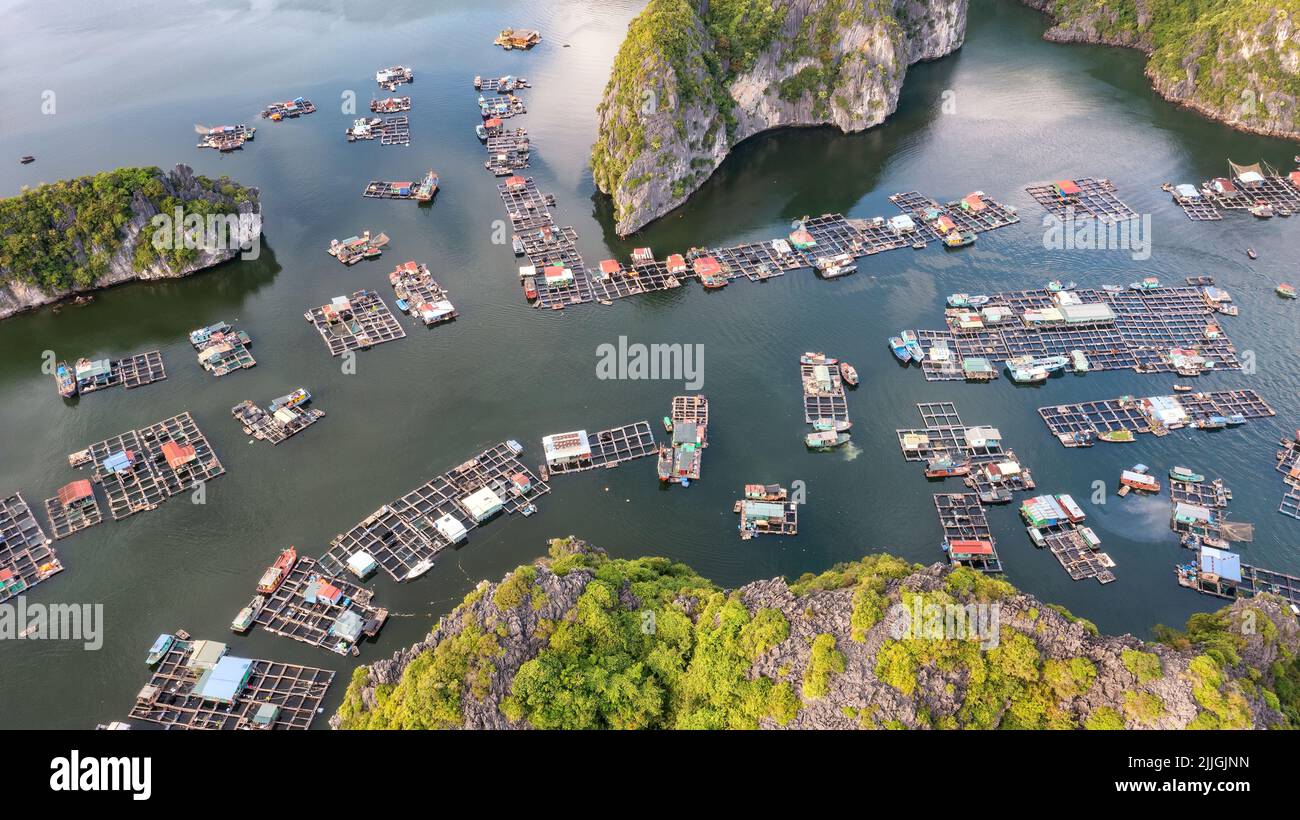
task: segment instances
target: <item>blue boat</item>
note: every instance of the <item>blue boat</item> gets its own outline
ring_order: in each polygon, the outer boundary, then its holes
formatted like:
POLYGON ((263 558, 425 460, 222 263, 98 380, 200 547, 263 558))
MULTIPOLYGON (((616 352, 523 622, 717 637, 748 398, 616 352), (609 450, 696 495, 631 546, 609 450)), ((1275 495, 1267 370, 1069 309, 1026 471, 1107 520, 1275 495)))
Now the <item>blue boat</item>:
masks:
POLYGON ((907 363, 911 361, 911 355, 902 339, 897 336, 889 338, 889 345, 893 354, 900 362, 907 363))
POLYGON ((911 358, 920 363, 924 361, 924 352, 919 343, 915 335, 912 331, 903 331, 900 336, 911 358))
POLYGON ((1238 426, 1245 423, 1246 420, 1243 414, 1235 413, 1226 417, 1226 422, 1227 426, 1232 427, 1238 426))
POLYGON ((171 634, 165 633, 159 635, 150 649, 147 659, 147 665, 151 667, 155 665, 164 657, 175 641, 175 636, 171 634))
POLYGON ((404 299, 396 299, 396 305, 401 312, 405 313, 409 311, 409 303, 404 299))

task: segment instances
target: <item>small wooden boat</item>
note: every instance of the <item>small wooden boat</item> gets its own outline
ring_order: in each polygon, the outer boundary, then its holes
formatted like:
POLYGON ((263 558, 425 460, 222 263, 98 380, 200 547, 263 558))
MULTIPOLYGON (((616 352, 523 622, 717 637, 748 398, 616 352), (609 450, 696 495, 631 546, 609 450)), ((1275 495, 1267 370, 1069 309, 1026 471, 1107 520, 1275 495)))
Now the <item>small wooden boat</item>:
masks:
POLYGON ((847 432, 822 431, 810 433, 805 436, 805 443, 808 449, 815 451, 828 451, 847 443, 851 437, 847 432))
POLYGON ((1246 248, 1246 254, 1249 258, 1253 260, 1258 258, 1257 252, 1252 248, 1246 248))
POLYGON ((907 365, 911 360, 911 354, 902 338, 898 336, 894 336, 889 339, 889 345, 892 352, 899 361, 907 365))
POLYGON ((77 388, 76 381, 71 370, 65 361, 59 361, 56 366, 56 371, 55 375, 58 388, 59 395, 64 398, 70 398, 77 395, 77 388))
POLYGON ((670 416, 663 416, 663 426, 667 432, 672 432, 674 428, 673 422, 670 416))
POLYGON ((1295 286, 1285 283, 1277 285, 1276 291, 1279 296, 1289 299, 1297 299, 1297 292, 1295 286))
POLYGON ((265 571, 258 584, 256 590, 260 594, 267 595, 272 594, 288 576, 296 562, 297 556, 296 549, 291 546, 281 552, 276 561, 265 571))
POLYGON ((29 164, 35 161, 35 157, 30 155, 25 155, 20 158, 20 164, 29 164))
POLYGON ((843 381, 848 385, 852 387, 856 387, 860 381, 856 370, 853 366, 846 362, 840 361, 839 366, 840 374, 843 381))
POLYGON ((907 350, 912 359, 919 363, 924 361, 924 351, 921 346, 918 339, 913 331, 901 331, 900 337, 904 343, 907 350))
POLYGON ((1172 389, 1176 392, 1184 393, 1193 391, 1194 389, 1192 386, 1179 384, 1174 384, 1172 389))

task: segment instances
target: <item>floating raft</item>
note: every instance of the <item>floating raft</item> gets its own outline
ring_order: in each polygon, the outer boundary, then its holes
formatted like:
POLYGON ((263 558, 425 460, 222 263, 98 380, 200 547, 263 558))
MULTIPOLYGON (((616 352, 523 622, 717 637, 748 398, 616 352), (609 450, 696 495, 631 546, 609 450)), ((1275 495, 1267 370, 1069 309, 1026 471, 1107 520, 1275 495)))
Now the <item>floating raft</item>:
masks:
POLYGON ((201 690, 200 683, 207 668, 190 668, 189 664, 196 647, 213 643, 176 639, 159 662, 130 711, 130 717, 174 728, 202 730, 263 729, 307 729, 320 709, 335 673, 329 670, 259 659, 248 659, 246 669, 234 658, 236 671, 247 675, 237 686, 231 683, 220 692, 207 693, 201 690), (236 695, 230 701, 224 698, 233 689, 236 695))
POLYGON ((1300 576, 1257 567, 1240 562, 1240 556, 1235 553, 1202 545, 1194 561, 1176 566, 1176 575, 1179 585, 1207 594, 1229 599, 1248 598, 1261 593, 1270 593, 1280 596, 1294 606, 1300 606, 1300 576))
POLYGON ((946 232, 940 229, 944 217, 955 227, 948 229, 978 234, 1017 223, 1021 220, 1015 208, 1001 204, 979 191, 973 193, 962 199, 942 205, 935 200, 915 191, 890 195, 890 201, 923 224, 930 239, 941 240, 946 232))
POLYGON ((1072 210, 1075 217, 1092 217, 1102 222, 1114 222, 1135 218, 1139 214, 1118 198, 1116 187, 1107 179, 1087 177, 1076 179, 1028 186, 1025 190, 1040 204, 1059 219, 1065 220, 1072 210))
POLYGON ((254 140, 256 129, 242 124, 231 126, 220 126, 209 129, 203 134, 201 142, 196 146, 202 148, 210 148, 223 152, 242 150, 243 143, 254 140))
POLYGON ((1058 441, 1067 448, 1092 446, 1102 434, 1125 430, 1134 434, 1151 433, 1158 436, 1166 435, 1169 431, 1199 424, 1210 418, 1240 416, 1244 421, 1276 415, 1275 411, 1253 390, 1233 390, 1137 398, 1129 397, 1039 408, 1038 413, 1058 441))
POLYGON ((944 548, 953 566, 966 566, 986 573, 1001 573, 1003 569, 996 551, 996 541, 992 534, 982 505, 978 495, 971 493, 934 494, 933 498, 944 536, 944 548))
POLYGON ((317 329, 333 357, 346 352, 370 348, 377 345, 406 337, 405 331, 382 298, 373 291, 363 289, 357 291, 350 297, 337 297, 328 304, 308 310, 303 317, 317 329))
POLYGON ((1276 470, 1283 475, 1283 480, 1286 488, 1278 511, 1290 517, 1300 519, 1300 431, 1296 431, 1296 438, 1282 440, 1283 449, 1276 454, 1276 470))
POLYGON ((434 556, 443 549, 464 539, 470 530, 489 520, 500 511, 510 514, 528 510, 539 497, 551 489, 519 460, 524 448, 513 440, 499 443, 380 508, 345 533, 338 535, 319 562, 321 571, 330 575, 341 575, 346 569, 349 557, 361 552, 366 553, 397 581, 417 577, 431 566, 434 556), (478 493, 473 509, 465 503, 478 493))
POLYGON ((401 85, 413 82, 414 78, 413 70, 405 66, 398 65, 378 70, 375 76, 378 85, 391 92, 401 85))
POLYGON ((1100 584, 1108 584, 1116 579, 1111 569, 1116 565, 1108 554, 1096 551, 1087 541, 1079 529, 1071 528, 1050 528, 1043 533, 1046 546, 1073 580, 1081 580, 1087 578, 1095 578, 1100 584))
POLYGON ((796 535, 798 531, 798 504, 789 499, 786 489, 777 485, 757 485, 746 485, 743 498, 734 502, 733 511, 741 516, 738 528, 742 541, 761 535, 796 535))
POLYGON ((162 501, 223 475, 225 471, 207 439, 187 411, 145 428, 125 432, 91 445, 84 450, 70 455, 69 462, 75 466, 92 465, 92 481, 102 486, 108 499, 110 513, 116 521, 138 512, 155 509, 162 501))
POLYGON ((923 462, 934 456, 944 452, 966 456, 974 462, 989 462, 1004 459, 999 430, 990 427, 965 425, 953 402, 916 403, 924 424, 923 428, 897 429, 896 435, 905 460, 911 462, 923 462))
POLYGON ((800 363, 805 422, 810 424, 817 419, 832 419, 836 421, 850 421, 847 402, 838 363, 821 365, 800 363))
MULTIPOLYGON (((562 458, 552 458, 552 452, 547 453, 547 470, 552 475, 578 472, 599 468, 612 468, 633 460, 657 454, 658 448, 649 421, 639 421, 627 425, 601 430, 589 436, 583 429, 571 452, 567 450, 562 458)), ((544 448, 549 450, 548 441, 574 434, 559 434, 544 438, 544 448)))
POLYGON ((459 315, 449 299, 447 291, 434 279, 425 264, 408 261, 389 274, 389 278, 398 299, 408 304, 410 313, 423 321, 426 327, 453 320, 459 315))
POLYGON ((80 394, 92 393, 102 389, 122 385, 128 390, 166 379, 165 367, 159 349, 118 359, 107 360, 107 366, 102 368, 95 377, 76 381, 76 392, 80 394))
POLYGON ((317 109, 310 100, 300 97, 293 100, 269 104, 261 113, 261 117, 278 121, 288 118, 296 118, 302 115, 314 113, 317 109))
POLYGON ((46 499, 44 503, 47 516, 50 521, 55 540, 60 540, 103 522, 103 515, 92 483, 83 479, 72 482, 64 487, 53 497, 46 499))
POLYGON ((268 441, 274 446, 297 434, 325 416, 325 411, 303 406, 306 402, 290 404, 272 410, 264 409, 253 404, 252 400, 246 400, 232 408, 232 415, 242 426, 245 433, 259 440, 268 441))
POLYGON ((398 96, 381 99, 372 99, 369 106, 371 111, 375 113, 391 113, 408 111, 412 108, 410 96, 398 96))
POLYGON ((1086 314, 1074 321, 1040 321, 1048 311, 1059 310, 1061 297, 1047 288, 993 294, 981 308, 956 308, 945 310, 946 329, 915 331, 923 349, 929 352, 921 366, 927 381, 972 379, 964 365, 967 360, 1004 361, 1017 357, 1069 356, 1074 350, 1082 350, 1092 370, 1128 369, 1142 373, 1172 373, 1189 365, 1172 351, 1191 351, 1202 360, 1195 372, 1217 369, 1241 369, 1236 350, 1215 316, 1225 305, 1224 294, 1213 287, 1191 286, 1114 291, 1095 289, 1071 289, 1073 308, 1096 311, 1095 318, 1086 314), (932 355, 937 342, 949 351, 947 358, 932 355), (1105 310, 1088 306, 1105 305, 1105 310))
POLYGON ((50 541, 20 492, 0 499, 0 603, 21 594, 64 569, 50 541))
POLYGON ((290 572, 273 593, 267 596, 253 623, 267 631, 341 654, 356 654, 354 642, 339 634, 335 627, 339 618, 348 612, 353 613, 349 618, 359 619, 361 626, 360 636, 374 637, 388 618, 388 610, 371 605, 373 592, 341 576, 326 575, 312 558, 299 558, 290 572), (308 603, 307 596, 316 598, 315 603, 308 603), (328 591, 321 588, 321 583, 328 585, 328 591))

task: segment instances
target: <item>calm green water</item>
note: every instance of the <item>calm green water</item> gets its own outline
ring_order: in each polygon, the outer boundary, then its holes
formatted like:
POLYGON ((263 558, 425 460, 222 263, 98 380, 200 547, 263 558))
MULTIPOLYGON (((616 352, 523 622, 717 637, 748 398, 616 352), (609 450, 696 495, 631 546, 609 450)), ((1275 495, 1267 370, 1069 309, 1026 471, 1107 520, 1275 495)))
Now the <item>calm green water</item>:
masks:
MULTIPOLYGON (((107 436, 190 409, 228 468, 199 507, 180 497, 149 513, 102 525, 58 544, 68 571, 33 592, 32 601, 104 603, 107 624, 103 650, 34 641, 0 646, 0 723, 12 727, 84 727, 124 716, 147 674, 142 659, 155 634, 177 628, 229 641, 239 653, 337 668, 342 674, 326 706, 335 706, 354 662, 268 633, 233 638, 227 628, 265 565, 287 543, 309 555, 385 502, 504 437, 522 441, 536 464, 544 433, 661 418, 680 383, 597 381, 596 347, 617 340, 703 344, 712 423, 702 482, 661 491, 651 461, 555 480, 538 516, 495 521, 412 585, 376 579, 380 602, 398 614, 361 656, 370 661, 418 638, 472 587, 542 553, 546 537, 576 533, 620 555, 668 554, 727 586, 779 574, 796 575, 883 548, 923 563, 942 560, 929 483, 898 454, 893 429, 916 424, 915 401, 954 400, 968 422, 997 424, 1045 491, 1087 497, 1094 479, 1113 485, 1121 468, 1140 460, 1160 470, 1179 462, 1227 479, 1236 494, 1232 518, 1257 524, 1247 561, 1300 572, 1296 522, 1275 513, 1282 486, 1272 467, 1276 439, 1297 422, 1296 307, 1273 296, 1276 281, 1293 280, 1300 221, 1190 223, 1157 188, 1162 181, 1197 181, 1222 172, 1225 160, 1287 162, 1297 146, 1232 132, 1165 103, 1148 90, 1137 53, 1041 43, 1042 18, 1010 1, 976 2, 965 46, 957 55, 910 71, 897 114, 883 128, 848 137, 823 128, 775 133, 744 143, 688 205, 629 242, 617 241, 586 165, 597 101, 618 42, 639 3, 507 2, 428 4, 399 0, 379 8, 357 3, 143 4, 129 13, 93 4, 0 3, 4 26, 0 191, 125 165, 189 163, 206 175, 224 174, 262 189, 267 247, 260 259, 174 282, 113 288, 87 306, 38 311, 0 324, 0 492, 22 491, 34 505, 72 477, 65 454, 107 436), (1279 409, 1279 417, 1218 434, 1182 433, 1129 446, 1068 452, 1051 440, 1034 409, 1050 403, 1167 391, 1174 378, 1112 373, 1055 379, 1041 389, 933 383, 895 365, 884 340, 904 327, 937 327, 946 294, 1039 286, 1056 276, 1094 285, 1155 274, 1168 283, 1208 272, 1232 292, 1243 314, 1224 323, 1239 349, 1255 351, 1258 373, 1208 376, 1207 388, 1254 387, 1279 409), (704 295, 699 287, 552 314, 522 307, 511 249, 492 244, 493 221, 505 218, 471 127, 479 120, 470 78, 504 73, 532 78, 526 125, 536 146, 533 171, 592 262, 646 243, 659 253, 782 235, 801 214, 893 215, 888 194, 913 188, 948 199, 978 188, 1020 208, 1025 220, 959 253, 898 251, 870 258, 852 278, 827 284, 805 272, 704 295), (391 295, 385 274, 408 257, 428 262, 461 311, 458 322, 359 354, 357 374, 345 376, 301 315, 304 309, 364 286, 391 295), (1153 214, 1154 256, 1140 263, 1121 252, 1044 252, 1039 210, 1022 188, 1040 179, 1109 176, 1136 210, 1153 214), (826 350, 855 362, 864 383, 850 398, 855 447, 847 453, 805 452, 795 355, 806 349, 826 350), (365 107, 376 67, 401 62, 416 68, 410 149, 344 143, 340 95, 350 88, 365 107), (143 390, 102 392, 66 406, 39 369, 42 350, 64 357, 121 355, 160 347, 170 377, 143 390), (739 541, 730 505, 746 481, 797 481, 809 489, 798 538, 739 541), (279 448, 247 443, 228 410, 245 397, 262 403, 299 385, 310 389, 328 418, 279 448), (319 113, 291 123, 262 123, 255 143, 231 157, 195 149, 194 123, 253 122, 263 104, 301 94, 317 102, 319 113), (257 368, 214 381, 195 365, 185 332, 225 318, 253 334, 257 368), (359 193, 369 178, 413 178, 432 165, 445 186, 433 208, 364 200, 359 193), (394 239, 381 261, 344 269, 323 253, 329 239, 382 229, 394 239), (509 24, 541 28, 547 42, 527 55, 491 48, 496 29, 509 24), (39 113, 45 89, 56 92, 56 115, 39 113), (941 112, 944 91, 955 91, 956 113, 941 112)), ((1118 583, 1071 582, 1049 553, 1033 550, 1011 506, 989 513, 1010 581, 1113 630, 1141 633, 1217 603, 1175 586, 1172 565, 1184 557, 1167 526, 1168 498, 1089 506, 1091 520, 1117 564, 1118 583)))

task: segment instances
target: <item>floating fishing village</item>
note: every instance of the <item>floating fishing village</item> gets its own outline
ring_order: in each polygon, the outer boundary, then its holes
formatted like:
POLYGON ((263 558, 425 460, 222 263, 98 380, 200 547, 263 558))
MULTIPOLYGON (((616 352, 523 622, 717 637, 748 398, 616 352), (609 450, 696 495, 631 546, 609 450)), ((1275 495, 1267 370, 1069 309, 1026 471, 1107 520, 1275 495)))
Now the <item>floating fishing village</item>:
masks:
MULTIPOLYGON (((1171 285, 1152 275, 1081 285, 1051 272, 1044 286, 925 298, 932 327, 860 328, 875 358, 833 346, 808 327, 807 343, 833 352, 767 347, 733 353, 771 358, 785 417, 744 420, 813 462, 846 468, 860 448, 893 430, 905 466, 932 500, 940 538, 921 537, 934 560, 997 577, 1042 551, 1097 595, 1138 595, 1096 496, 1052 477, 1040 449, 1044 427, 985 410, 962 417, 955 391, 1060 390, 1066 379, 1100 379, 1095 396, 1133 388, 1104 386, 1117 370, 1152 378, 1151 394, 1072 402, 1078 393, 1025 401, 1070 459, 1086 459, 1125 443, 1135 453, 1176 431, 1200 430, 1224 448, 1295 408, 1231 381, 1253 373, 1253 356, 1230 339, 1240 304, 1207 273, 1171 285), (913 402, 917 414, 894 418, 868 387, 848 395, 886 367, 947 398, 913 402), (803 421, 793 395, 796 357, 803 421)), ((953 261, 1013 234, 1023 218, 1016 207, 980 190, 899 191, 886 197, 898 213, 867 218, 830 212, 794 220, 783 237, 656 254, 647 241, 590 265, 544 174, 528 175, 538 157, 524 119, 533 82, 517 74, 474 75, 480 121, 461 130, 487 174, 440 165, 451 187, 430 167, 437 151, 401 162, 410 179, 367 181, 358 208, 407 210, 381 200, 416 201, 422 219, 462 207, 457 193, 477 184, 506 210, 513 282, 498 270, 475 270, 471 286, 455 276, 464 266, 400 245, 407 234, 377 217, 350 222, 328 242, 329 269, 352 279, 297 291, 291 314, 320 299, 292 321, 294 337, 318 356, 317 336, 333 359, 410 354, 433 360, 458 354, 419 345, 451 340, 475 321, 476 291, 504 288, 517 323, 562 321, 568 308, 681 289, 693 281, 712 293, 742 279, 758 283, 807 269, 824 289, 867 280, 864 259, 906 249, 953 261)), ((265 565, 234 567, 250 588, 228 604, 234 637, 263 632, 307 645, 324 663, 367 655, 397 614, 377 583, 413 584, 481 536, 480 527, 541 513, 547 494, 587 482, 581 474, 616 468, 657 489, 666 515, 680 496, 725 487, 734 518, 715 500, 701 531, 718 535, 734 525, 743 549, 768 557, 816 534, 818 509, 809 507, 801 485, 756 468, 737 476, 724 457, 768 442, 728 443, 727 434, 748 409, 692 386, 625 414, 596 406, 522 436, 514 429, 465 433, 461 452, 427 458, 413 489, 384 502, 408 482, 349 488, 363 504, 329 525, 329 543, 264 544, 265 565)), ((107 521, 119 522, 185 494, 200 494, 227 469, 188 407, 211 401, 189 394, 162 420, 90 443, 67 456, 67 481, 34 509, 19 491, 0 499, 0 603, 15 598, 66 570, 54 544, 107 521)), ((169 621, 147 652, 135 701, 110 707, 128 719, 179 730, 307 730, 323 711, 336 671, 244 655, 238 640, 195 639, 169 621)), ((216 403, 232 437, 242 433, 248 453, 274 459, 292 482, 295 449, 329 442, 336 427, 368 424, 337 405, 336 391, 306 372, 256 387, 266 370, 223 379, 254 367, 253 333, 263 361, 282 358, 265 324, 239 322, 233 304, 219 302, 186 322, 189 342, 205 383, 248 387, 216 403)), ((1230 478, 1207 479, 1199 467, 1127 461, 1106 483, 1130 511, 1168 494, 1168 533, 1161 505, 1160 538, 1185 550, 1170 568, 1175 595, 1237 599, 1272 593, 1300 615, 1300 565, 1287 572, 1247 564, 1255 527, 1230 519, 1230 478)), ((423 151, 410 126, 426 109, 410 65, 377 68, 367 117, 348 114, 343 141, 303 95, 262 106, 263 144, 318 126, 333 144, 370 142, 423 151)), ((1163 185, 1191 222, 1220 222, 1240 211, 1261 221, 1300 212, 1300 169, 1286 173, 1261 160, 1205 182, 1163 185)), ((121 385, 127 391, 168 380, 161 349, 123 355, 118 348, 88 345, 44 365, 68 411, 115 401, 78 397, 121 385)), ((1141 217, 1110 178, 1082 176, 1046 181, 994 179, 1016 202, 1034 201, 1048 218, 1116 227, 1141 217)), ((1275 444, 1281 515, 1300 521, 1300 428, 1275 444)), ((253 141, 258 128, 239 124, 195 128, 200 146, 228 155, 253 141)), ((544 41, 537 29, 505 28, 488 44, 520 62, 544 41)), ((1270 301, 1286 311, 1295 287, 1270 281, 1270 301)), ((376 165, 334 194, 357 201, 355 184, 387 170, 376 165)), ((348 145, 361 162, 395 153, 348 145)), ((411 380, 443 379, 419 365, 407 371, 411 380)), ((313 255, 325 244, 328 228, 311 229, 313 255)), ((183 375, 171 381, 144 393, 164 399, 183 375)), ((754 324, 784 322, 778 305, 754 324)), ((227 456, 221 426, 203 417, 227 456)), ((471 409, 483 396, 457 398, 471 409)), ((336 517, 324 500, 318 516, 336 517)))

